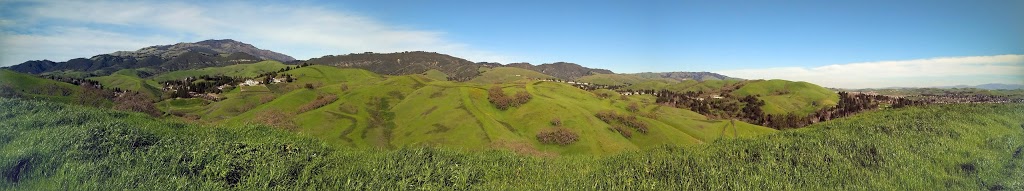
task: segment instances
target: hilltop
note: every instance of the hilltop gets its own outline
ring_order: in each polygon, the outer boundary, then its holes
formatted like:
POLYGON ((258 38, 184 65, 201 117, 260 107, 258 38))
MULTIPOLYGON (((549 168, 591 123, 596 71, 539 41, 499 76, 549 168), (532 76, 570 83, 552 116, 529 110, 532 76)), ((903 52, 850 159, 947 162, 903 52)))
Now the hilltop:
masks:
MULTIPOLYGON (((201 42, 147 47, 137 51, 100 55, 93 58, 104 62, 128 62, 141 57, 151 60, 168 60, 152 65, 97 65, 89 59, 78 59, 49 66, 41 76, 65 81, 86 80, 96 87, 114 92, 98 98, 114 99, 137 92, 146 98, 140 107, 164 117, 216 124, 234 124, 261 123, 320 138, 332 144, 358 148, 397 148, 407 146, 440 146, 470 150, 501 148, 532 155, 612 154, 662 145, 691 145, 768 134, 784 128, 796 128, 873 108, 865 106, 852 109, 837 104, 845 99, 835 92, 810 83, 779 80, 744 80, 707 72, 684 72, 617 74, 609 70, 590 68, 567 62, 534 65, 527 63, 508 64, 476 62, 440 53, 419 51, 388 53, 365 53, 325 56, 304 61, 284 63, 255 56, 242 51, 250 45, 230 40, 210 40, 201 42)), ((26 74, 17 74, 28 80, 11 80, 10 87, 26 87, 25 82, 49 80, 26 74)), ((37 68, 48 63, 35 61, 10 68, 37 68)), ((52 96, 56 100, 75 100, 72 94, 52 96)))
POLYGON ((432 69, 437 70, 446 74, 451 78, 463 81, 473 78, 479 74, 479 65, 465 59, 443 54, 433 52, 413 51, 411 52, 381 53, 374 53, 370 52, 354 54, 340 55, 331 55, 310 59, 304 62, 309 63, 341 67, 365 69, 376 73, 388 75, 397 75, 420 74, 432 69))
POLYGON ((295 61, 292 57, 272 51, 260 49, 248 44, 232 40, 207 40, 194 43, 180 43, 172 45, 163 45, 147 47, 134 51, 121 51, 108 54, 97 55, 89 58, 77 58, 62 62, 57 62, 46 60, 29 61, 16 65, 8 67, 8 69, 24 73, 37 74, 51 74, 62 75, 70 73, 77 77, 100 76, 107 75, 123 69, 134 69, 147 68, 154 72, 162 72, 249 63, 253 63, 264 60, 275 60, 284 62, 295 61))

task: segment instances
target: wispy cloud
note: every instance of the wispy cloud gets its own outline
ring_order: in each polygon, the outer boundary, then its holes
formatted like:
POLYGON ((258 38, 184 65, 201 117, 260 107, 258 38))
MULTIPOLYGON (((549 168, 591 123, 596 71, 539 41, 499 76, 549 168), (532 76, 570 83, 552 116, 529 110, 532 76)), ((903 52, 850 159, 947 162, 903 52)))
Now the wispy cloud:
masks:
POLYGON ((730 70, 717 72, 725 75, 750 79, 780 79, 805 81, 829 87, 850 88, 907 87, 922 87, 956 85, 974 85, 988 83, 1024 84, 1024 55, 997 55, 991 56, 949 57, 894 61, 884 61, 828 65, 814 68, 794 67, 730 70))
POLYGON ((0 54, 5 55, 0 60, 0 65, 12 65, 28 60, 44 59, 63 60, 78 57, 84 57, 121 50, 134 50, 145 46, 197 40, 230 38, 304 59, 325 55, 367 51, 386 52, 417 50, 442 52, 476 61, 506 61, 509 57, 475 48, 467 44, 447 40, 444 31, 422 30, 391 24, 351 12, 329 10, 314 6, 270 5, 260 2, 225 2, 194 4, 177 2, 145 1, 118 2, 114 1, 54 1, 50 2, 35 2, 15 8, 15 18, 0 18, 0 30, 4 35, 0 36, 0 54))

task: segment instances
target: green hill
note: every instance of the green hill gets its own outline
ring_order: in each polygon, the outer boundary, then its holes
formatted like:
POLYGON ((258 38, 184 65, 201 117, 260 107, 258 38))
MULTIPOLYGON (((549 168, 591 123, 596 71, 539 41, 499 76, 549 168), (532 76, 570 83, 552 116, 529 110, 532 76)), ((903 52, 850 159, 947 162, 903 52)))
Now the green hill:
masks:
POLYGON ((258 63, 246 64, 239 64, 220 67, 212 67, 189 70, 182 70, 164 73, 157 76, 152 77, 152 79, 159 82, 171 80, 179 80, 188 77, 193 77, 205 75, 211 75, 209 76, 219 75, 241 77, 255 77, 260 74, 275 71, 288 67, 290 67, 277 61, 263 61, 258 63))
POLYGON ((488 84, 497 83, 505 83, 529 79, 545 79, 554 78, 554 77, 534 71, 526 69, 511 67, 494 67, 496 68, 487 69, 478 76, 470 80, 469 82, 474 83, 488 84))
POLYGON ((141 92, 155 99, 161 98, 162 94, 161 85, 155 81, 141 78, 139 76, 136 69, 124 69, 119 71, 115 72, 108 76, 92 77, 88 79, 97 81, 108 89, 118 88, 124 90, 128 90, 141 92))
POLYGON ((611 85, 615 86, 619 85, 636 84, 643 82, 650 81, 656 81, 654 80, 646 79, 642 77, 638 76, 621 74, 593 74, 595 75, 584 76, 576 79, 576 81, 594 84, 603 85, 611 85))
POLYGON ((261 86, 262 90, 251 87, 237 89, 223 94, 227 99, 205 105, 205 109, 173 108, 177 111, 194 111, 190 113, 209 121, 219 121, 225 124, 267 123, 268 116, 283 116, 281 120, 270 122, 323 140, 332 144, 360 148, 397 148, 407 146, 441 146, 473 150, 504 148, 543 155, 610 154, 664 145, 689 145, 708 142, 724 138, 748 137, 775 132, 771 129, 739 122, 708 120, 703 116, 687 110, 653 105, 653 97, 633 96, 628 100, 598 98, 595 94, 563 83, 535 81, 526 79, 549 77, 526 69, 498 67, 487 71, 469 83, 438 81, 423 75, 381 76, 359 69, 344 69, 327 66, 309 66, 285 72, 295 76, 296 82, 261 86), (605 110, 635 116, 649 126, 648 134, 631 129, 632 137, 626 138, 594 115, 605 110), (507 93, 528 92, 533 98, 524 105, 503 111, 495 108, 488 100, 487 90, 496 82, 504 82, 499 84, 507 93), (561 127, 579 135, 579 141, 565 146, 543 144, 536 139, 539 133, 554 129, 550 123, 555 117, 563 121, 561 127), (335 96, 337 100, 312 109, 301 109, 321 98, 335 96), (631 112, 626 109, 630 103, 641 105, 640 111, 631 112), (313 89, 305 88, 305 84, 312 84, 313 89))
POLYGON ((722 140, 694 146, 667 146, 606 156, 566 156, 555 158, 530 157, 499 151, 470 152, 432 148, 401 148, 394 150, 354 149, 332 146, 318 140, 265 126, 208 126, 153 119, 141 114, 52 103, 0 98, 0 154, 0 190, 51 190, 65 188, 89 190, 133 189, 150 190, 168 189, 197 190, 229 189, 248 190, 305 189, 317 190, 343 188, 358 189, 436 189, 525 190, 684 189, 718 190, 731 189, 800 189, 823 190, 835 189, 1009 190, 1024 189, 1019 177, 1024 176, 1023 144, 1024 104, 943 105, 879 111, 754 138, 722 140))
POLYGON ((13 94, 23 97, 65 103, 72 103, 77 95, 81 92, 81 88, 75 85, 48 79, 4 69, 0 69, 0 87, 7 87, 0 90, 1 91, 13 91, 11 92, 0 92, 0 95, 13 94))
POLYGON ((732 95, 739 97, 750 95, 754 95, 766 102, 762 108, 766 114, 783 114, 792 113, 800 115, 807 115, 816 111, 822 108, 833 106, 837 104, 839 100, 838 94, 828 89, 806 82, 794 82, 782 80, 760 80, 751 82, 732 92, 732 95))

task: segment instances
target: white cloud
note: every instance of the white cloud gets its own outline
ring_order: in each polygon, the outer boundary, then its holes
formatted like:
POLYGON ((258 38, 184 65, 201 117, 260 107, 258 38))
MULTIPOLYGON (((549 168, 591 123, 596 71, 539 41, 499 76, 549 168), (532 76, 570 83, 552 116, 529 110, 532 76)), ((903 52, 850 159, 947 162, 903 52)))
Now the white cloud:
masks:
POLYGON ((0 62, 8 65, 15 64, 30 60, 46 60, 62 61, 74 58, 87 57, 101 53, 108 53, 121 50, 126 50, 125 47, 143 47, 148 46, 152 43, 168 44, 174 42, 174 39, 158 36, 135 36, 106 31, 102 31, 76 27, 53 27, 45 34, 26 35, 22 34, 6 34, 0 41, 0 53, 5 56, 0 58, 0 62))
POLYGON ((260 48, 276 51, 301 59, 354 52, 390 52, 419 50, 445 53, 475 61, 507 61, 509 57, 474 48, 466 44, 446 40, 444 32, 413 29, 396 26, 350 12, 330 10, 312 6, 296 6, 268 5, 258 2, 240 2, 191 4, 174 2, 148 1, 115 2, 111 1, 60 1, 56 2, 43 2, 20 10, 24 15, 16 20, 37 21, 33 23, 17 23, 4 21, 0 26, 8 29, 22 27, 33 29, 20 31, 52 31, 44 33, 25 33, 0 36, 0 54, 5 55, 0 61, 0 65, 12 65, 31 59, 48 59, 60 61, 76 57, 84 57, 121 50, 134 50, 147 46, 213 39, 233 39, 252 44, 260 48), (80 34, 72 30, 87 31, 80 34))
POLYGON ((719 71, 722 75, 751 79, 779 79, 805 81, 829 87, 850 88, 907 87, 922 87, 956 85, 974 85, 988 83, 997 83, 1020 84, 1024 83, 1024 55, 997 55, 989 56, 952 57, 892 61, 885 61, 829 65, 814 68, 792 67, 719 71))

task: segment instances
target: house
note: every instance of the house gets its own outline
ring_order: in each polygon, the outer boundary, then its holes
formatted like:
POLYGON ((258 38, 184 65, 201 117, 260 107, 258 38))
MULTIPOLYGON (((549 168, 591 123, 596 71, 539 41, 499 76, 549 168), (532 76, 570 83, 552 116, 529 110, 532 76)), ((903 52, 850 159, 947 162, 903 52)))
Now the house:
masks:
POLYGON ((259 81, 256 81, 251 79, 247 79, 246 81, 239 84, 238 86, 253 86, 261 84, 259 81))

